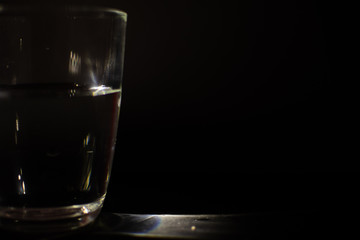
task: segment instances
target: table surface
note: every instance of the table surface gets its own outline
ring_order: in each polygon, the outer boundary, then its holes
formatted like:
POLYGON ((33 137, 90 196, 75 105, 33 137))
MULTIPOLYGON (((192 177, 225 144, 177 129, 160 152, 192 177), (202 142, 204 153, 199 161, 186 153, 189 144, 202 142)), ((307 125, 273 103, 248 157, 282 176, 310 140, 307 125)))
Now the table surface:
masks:
POLYGON ((45 240, 78 239, 135 239, 140 237, 140 239, 262 239, 266 238, 287 239, 324 239, 324 237, 343 237, 352 234, 353 230, 357 229, 358 221, 351 218, 351 214, 343 212, 307 212, 297 213, 275 212, 243 214, 131 214, 127 214, 103 212, 94 224, 88 227, 76 231, 64 233, 56 233, 44 235, 32 235, 2 231, 0 231, 0 235, 2 240, 13 239, 34 239, 45 240))

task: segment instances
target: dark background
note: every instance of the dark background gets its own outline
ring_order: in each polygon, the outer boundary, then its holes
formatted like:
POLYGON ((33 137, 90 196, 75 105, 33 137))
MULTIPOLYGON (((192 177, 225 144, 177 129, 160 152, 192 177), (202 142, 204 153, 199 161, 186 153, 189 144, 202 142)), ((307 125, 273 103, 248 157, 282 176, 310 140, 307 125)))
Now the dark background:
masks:
MULTIPOLYGON (((355 54, 355 34, 352 7, 320 1, 196 1, 138 0, 92 1, 52 1, 57 4, 83 4, 118 8, 128 12, 128 22, 122 103, 116 152, 107 202, 104 207, 111 211, 148 212, 239 212, 293 209, 347 209, 348 203, 355 202, 354 190, 358 188, 359 178, 356 165, 356 146, 355 89, 348 81, 356 81, 351 72, 355 65, 351 59, 355 54), (339 198, 345 201, 337 202, 339 198)), ((18 4, 22 1, 5 1, 0 2, 18 4)), ((31 1, 35 4, 45 1, 31 1)))

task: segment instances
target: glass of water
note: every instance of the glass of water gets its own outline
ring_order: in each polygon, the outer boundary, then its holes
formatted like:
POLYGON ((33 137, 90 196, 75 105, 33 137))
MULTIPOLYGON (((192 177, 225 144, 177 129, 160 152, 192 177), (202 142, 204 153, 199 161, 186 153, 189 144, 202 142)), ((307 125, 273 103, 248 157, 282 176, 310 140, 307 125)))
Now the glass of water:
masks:
POLYGON ((22 231, 60 231, 78 228, 92 223, 101 210, 106 193, 109 180, 115 145, 120 105, 126 20, 127 14, 119 10, 90 7, 54 7, 4 6, 0 5, 0 227, 22 231))

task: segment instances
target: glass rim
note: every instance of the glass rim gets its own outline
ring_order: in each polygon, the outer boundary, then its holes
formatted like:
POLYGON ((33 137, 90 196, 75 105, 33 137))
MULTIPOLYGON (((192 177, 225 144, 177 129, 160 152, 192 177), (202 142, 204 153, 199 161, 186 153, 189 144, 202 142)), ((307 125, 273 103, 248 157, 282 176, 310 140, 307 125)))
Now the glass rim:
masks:
POLYGON ((19 16, 23 14, 27 14, 50 13, 75 14, 73 15, 80 14, 93 14, 94 16, 98 15, 104 15, 104 14, 112 16, 117 16, 123 18, 125 21, 127 18, 127 12, 114 8, 97 6, 77 5, 29 5, 25 4, 19 5, 4 4, 0 4, 0 16, 10 14, 13 16, 19 16))

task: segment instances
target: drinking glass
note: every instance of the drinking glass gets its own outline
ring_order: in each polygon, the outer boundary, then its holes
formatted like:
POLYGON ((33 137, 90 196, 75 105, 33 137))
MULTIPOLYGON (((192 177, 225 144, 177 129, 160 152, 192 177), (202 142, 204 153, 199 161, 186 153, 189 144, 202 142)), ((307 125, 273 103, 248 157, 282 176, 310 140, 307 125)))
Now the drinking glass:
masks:
POLYGON ((82 227, 94 221, 101 210, 106 193, 110 175, 115 146, 120 104, 124 53, 125 31, 127 14, 119 10, 93 7, 51 6, 0 6, 0 227, 22 231, 60 231, 82 227))

